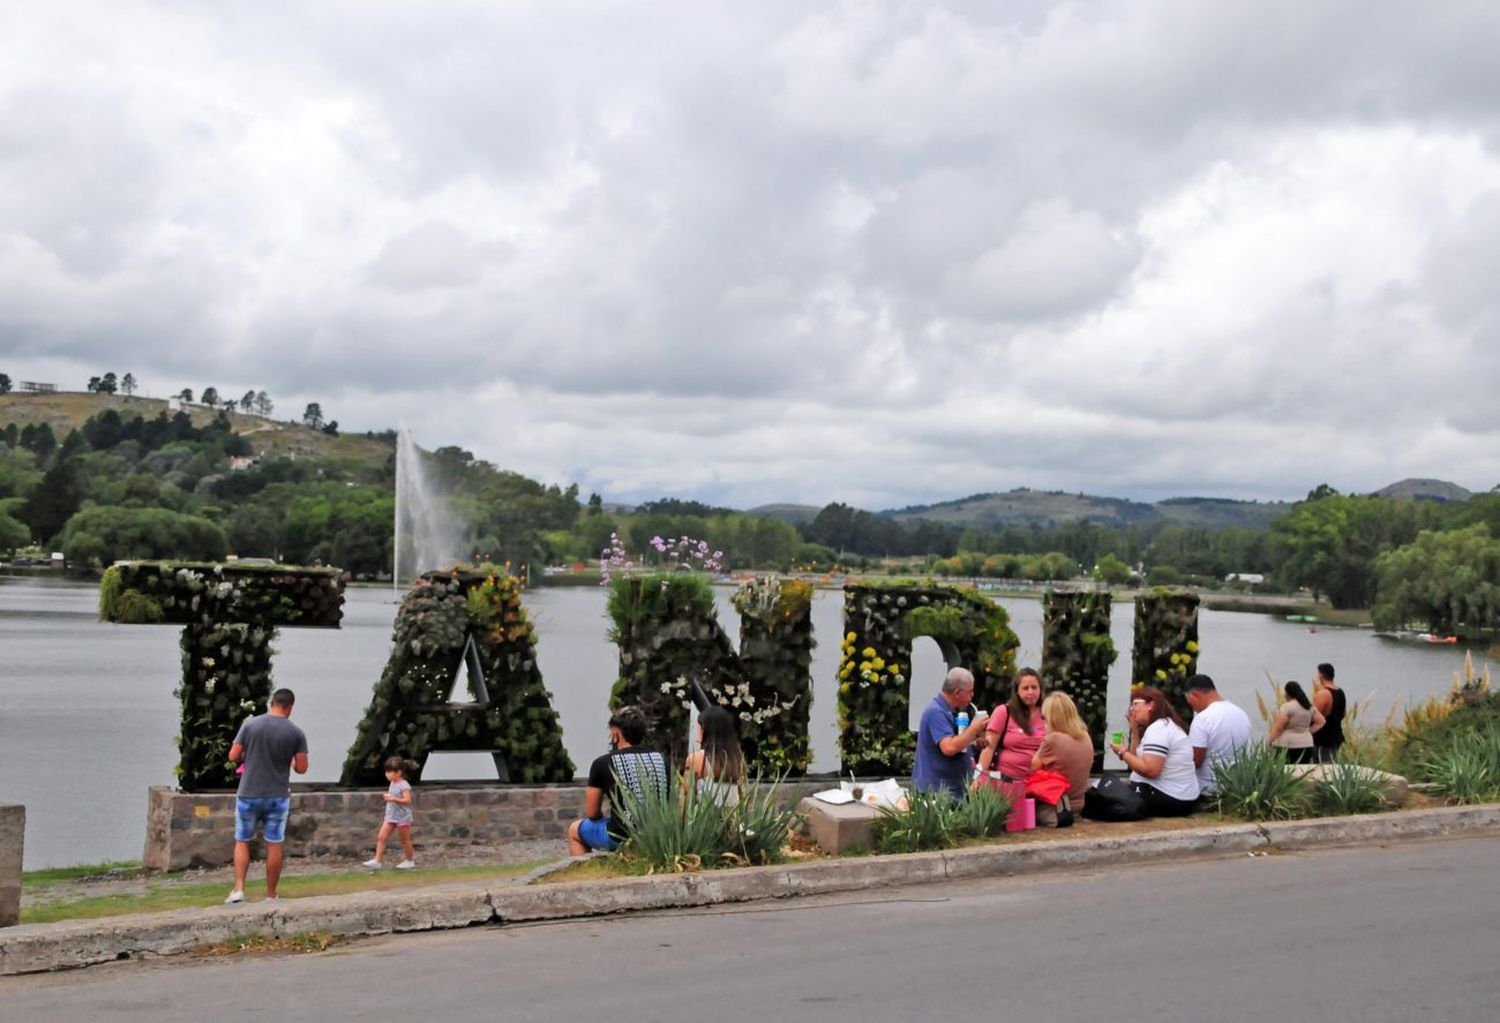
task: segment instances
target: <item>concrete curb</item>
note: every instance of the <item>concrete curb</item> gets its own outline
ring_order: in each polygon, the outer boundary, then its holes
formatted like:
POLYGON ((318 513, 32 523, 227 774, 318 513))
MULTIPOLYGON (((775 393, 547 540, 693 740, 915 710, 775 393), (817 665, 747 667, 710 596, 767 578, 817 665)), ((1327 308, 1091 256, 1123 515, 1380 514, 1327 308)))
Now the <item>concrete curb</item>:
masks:
POLYGON ((871 856, 767 867, 523 887, 497 883, 461 883, 401 892, 375 892, 215 907, 0 929, 0 976, 73 968, 117 960, 174 954, 251 935, 282 937, 313 931, 345 937, 553 920, 846 892, 873 888, 1168 859, 1235 855, 1274 847, 1292 849, 1427 838, 1500 829, 1500 804, 1275 823, 1227 825, 1145 835, 998 845, 896 856, 871 856))

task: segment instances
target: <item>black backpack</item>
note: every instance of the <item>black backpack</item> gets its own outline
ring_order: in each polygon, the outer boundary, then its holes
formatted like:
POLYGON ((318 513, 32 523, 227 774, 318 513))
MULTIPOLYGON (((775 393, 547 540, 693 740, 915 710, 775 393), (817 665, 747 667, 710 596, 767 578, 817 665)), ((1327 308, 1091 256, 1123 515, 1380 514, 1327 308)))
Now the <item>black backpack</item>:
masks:
POLYGON ((1086 793, 1081 813, 1083 817, 1098 821, 1119 822, 1140 820, 1146 816, 1146 802, 1130 782, 1123 778, 1108 777, 1103 779, 1086 793))

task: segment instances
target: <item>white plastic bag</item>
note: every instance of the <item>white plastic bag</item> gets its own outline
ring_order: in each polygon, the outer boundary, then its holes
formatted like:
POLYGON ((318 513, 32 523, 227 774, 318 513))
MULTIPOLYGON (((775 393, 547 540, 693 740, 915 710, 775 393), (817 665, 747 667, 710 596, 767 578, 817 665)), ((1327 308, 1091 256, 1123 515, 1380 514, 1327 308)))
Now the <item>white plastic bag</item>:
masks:
POLYGON ((878 808, 884 807, 905 812, 908 808, 908 799, 906 791, 893 777, 884 781, 863 783, 850 781, 840 781, 840 788, 866 805, 878 808))

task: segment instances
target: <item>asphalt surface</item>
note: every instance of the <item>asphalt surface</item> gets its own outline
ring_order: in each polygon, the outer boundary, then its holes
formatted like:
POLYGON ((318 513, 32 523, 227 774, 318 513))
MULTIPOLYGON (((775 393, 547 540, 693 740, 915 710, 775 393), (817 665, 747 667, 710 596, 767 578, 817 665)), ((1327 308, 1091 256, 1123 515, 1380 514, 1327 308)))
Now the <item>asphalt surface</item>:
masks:
POLYGON ((0 979, 0 1016, 6 1020, 297 1021, 404 1018, 449 1021, 626 1019, 731 1023, 792 1017, 862 1023, 944 1018, 999 1020, 1318 1021, 1493 1020, 1500 1017, 1500 838, 1483 837, 1312 852, 1114 868, 1027 880, 1014 878, 876 890, 864 894, 651 915, 369 939, 323 953, 123 963, 80 972, 0 979))

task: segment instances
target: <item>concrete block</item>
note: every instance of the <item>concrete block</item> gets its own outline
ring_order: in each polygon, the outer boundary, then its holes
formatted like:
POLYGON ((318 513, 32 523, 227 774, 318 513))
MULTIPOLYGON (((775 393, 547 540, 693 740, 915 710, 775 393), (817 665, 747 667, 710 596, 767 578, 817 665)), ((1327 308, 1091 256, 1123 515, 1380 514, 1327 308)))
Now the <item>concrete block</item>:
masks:
POLYGON ((0 804, 0 927, 10 927, 19 922, 24 841, 25 807, 18 804, 0 804))
MULTIPOLYGON (((1361 773, 1378 781, 1385 795, 1387 803, 1393 808, 1398 808, 1406 803, 1409 793, 1409 782, 1405 777, 1369 767, 1360 766, 1361 773)), ((1298 772, 1310 786, 1321 782, 1333 766, 1325 764, 1314 764, 1310 765, 1288 765, 1287 770, 1298 772)))
POLYGON ((803 816, 805 829, 820 848, 833 855, 839 855, 851 848, 874 849, 874 825, 880 814, 876 808, 861 803, 829 804, 807 796, 798 803, 797 812, 803 816))

